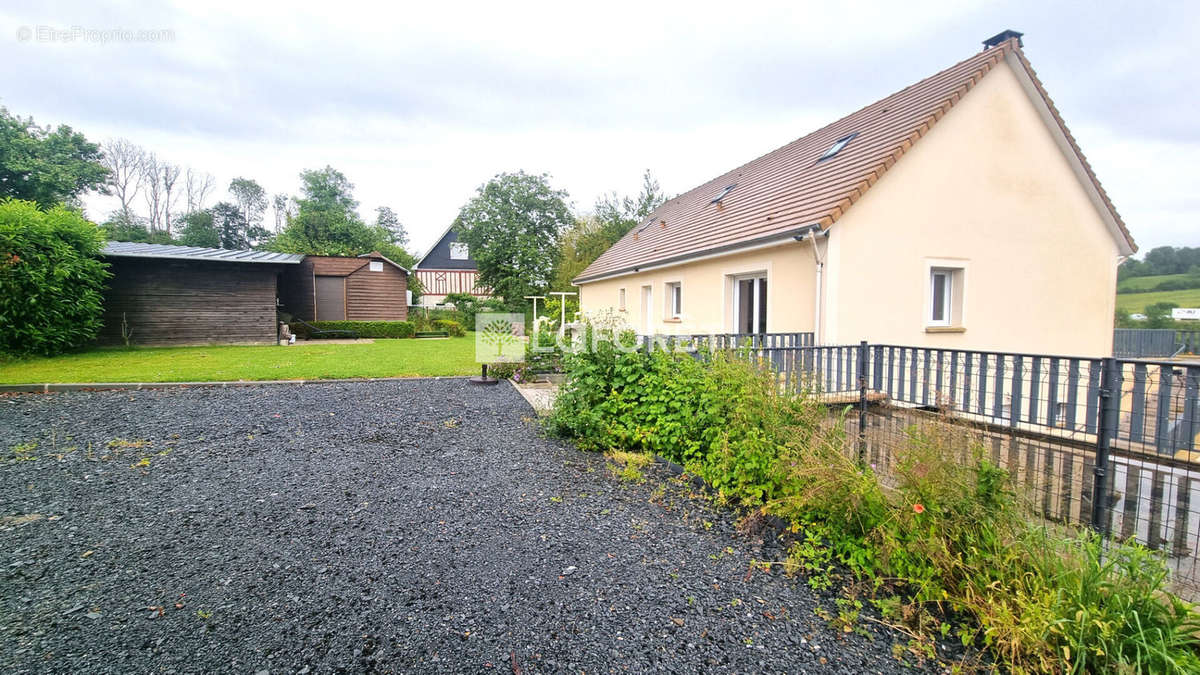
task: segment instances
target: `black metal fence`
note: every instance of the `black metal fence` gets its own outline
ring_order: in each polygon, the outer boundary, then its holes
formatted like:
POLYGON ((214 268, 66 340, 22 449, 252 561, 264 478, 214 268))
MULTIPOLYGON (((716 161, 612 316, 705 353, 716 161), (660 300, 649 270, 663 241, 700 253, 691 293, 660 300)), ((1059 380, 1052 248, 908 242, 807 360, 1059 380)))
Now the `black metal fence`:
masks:
POLYGON ((1113 354, 1119 358, 1156 358, 1173 357, 1180 354, 1200 354, 1200 330, 1186 331, 1171 329, 1123 329, 1119 328, 1114 330, 1113 354))
MULTIPOLYGON (((839 410, 854 406, 845 418, 850 437, 858 440, 848 450, 872 465, 882 481, 888 481, 902 452, 922 428, 951 424, 987 450, 991 460, 1006 470, 1039 516, 1050 522, 1089 526, 1112 537, 1135 540, 1166 553, 1179 592, 1200 600, 1200 358, 1191 362, 1081 357, 930 348, 880 344, 814 346, 810 337, 698 336, 657 341, 664 347, 691 349, 704 345, 732 348, 774 370, 783 391, 812 391, 839 410)), ((653 339, 642 338, 648 349, 653 339)))

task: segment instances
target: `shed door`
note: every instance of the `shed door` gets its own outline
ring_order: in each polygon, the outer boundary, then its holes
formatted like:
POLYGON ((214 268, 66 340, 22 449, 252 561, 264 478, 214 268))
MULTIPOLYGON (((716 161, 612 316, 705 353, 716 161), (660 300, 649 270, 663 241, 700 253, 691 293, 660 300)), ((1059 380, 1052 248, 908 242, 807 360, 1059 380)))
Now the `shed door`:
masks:
POLYGON ((316 276, 316 321, 346 320, 345 301, 345 277, 335 276, 316 276))

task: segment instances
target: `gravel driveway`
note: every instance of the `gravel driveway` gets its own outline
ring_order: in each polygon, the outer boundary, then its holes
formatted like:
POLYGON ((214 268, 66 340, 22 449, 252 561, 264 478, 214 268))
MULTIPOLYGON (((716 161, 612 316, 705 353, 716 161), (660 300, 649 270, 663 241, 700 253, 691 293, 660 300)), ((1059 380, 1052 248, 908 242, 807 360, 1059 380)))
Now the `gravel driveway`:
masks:
POLYGON ((864 622, 864 636, 835 630, 813 612, 818 605, 837 610, 793 579, 747 571, 760 541, 736 534, 733 518, 658 478, 637 485, 613 477, 604 458, 540 437, 530 407, 508 384, 482 389, 459 379, 0 396, 0 672, 610 672, 679 671, 893 672, 903 670, 891 647, 905 638, 864 622))

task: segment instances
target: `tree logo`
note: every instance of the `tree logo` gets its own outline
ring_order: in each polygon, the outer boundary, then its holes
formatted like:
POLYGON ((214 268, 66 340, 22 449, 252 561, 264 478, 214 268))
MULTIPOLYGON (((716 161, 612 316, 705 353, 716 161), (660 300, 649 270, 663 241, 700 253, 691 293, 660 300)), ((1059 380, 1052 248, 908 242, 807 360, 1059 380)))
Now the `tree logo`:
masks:
POLYGON ((525 361, 524 315, 515 313, 481 313, 476 314, 476 362, 481 363, 511 363, 525 361))

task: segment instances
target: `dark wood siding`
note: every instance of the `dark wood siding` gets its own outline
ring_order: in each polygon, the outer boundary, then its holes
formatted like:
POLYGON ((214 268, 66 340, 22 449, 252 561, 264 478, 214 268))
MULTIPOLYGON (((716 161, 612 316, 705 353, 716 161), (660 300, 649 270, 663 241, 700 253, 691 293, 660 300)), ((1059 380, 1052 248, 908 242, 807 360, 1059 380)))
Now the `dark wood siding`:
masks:
POLYGON ((316 319, 315 290, 315 276, 336 276, 345 278, 346 318, 350 320, 407 320, 407 274, 381 258, 350 258, 326 256, 308 256, 298 265, 291 266, 285 270, 280 295, 284 311, 309 322, 316 319), (383 268, 375 273, 370 270, 370 262, 380 262, 383 268))
POLYGON ((315 320, 315 303, 314 268, 313 261, 310 256, 297 265, 289 265, 284 271, 281 285, 279 292, 283 311, 297 318, 309 321, 315 320))
POLYGON ((370 265, 364 265, 346 278, 347 316, 350 320, 384 320, 399 321, 407 319, 407 276, 404 271, 399 269, 385 261, 378 261, 382 263, 380 271, 370 271, 370 265))
POLYGON ((210 343, 273 343, 277 336, 275 299, 278 275, 284 266, 267 264, 121 258, 108 258, 113 275, 105 299, 105 323, 98 340, 103 344, 122 344, 122 314, 132 334, 132 344, 139 345, 210 343))

